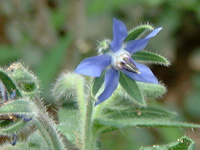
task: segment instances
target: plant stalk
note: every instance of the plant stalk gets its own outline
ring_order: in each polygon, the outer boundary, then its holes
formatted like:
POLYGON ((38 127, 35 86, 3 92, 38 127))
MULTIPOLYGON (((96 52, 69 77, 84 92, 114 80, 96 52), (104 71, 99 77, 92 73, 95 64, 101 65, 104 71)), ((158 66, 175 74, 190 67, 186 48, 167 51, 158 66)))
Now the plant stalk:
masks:
POLYGON ((93 142, 96 142, 96 138, 94 141, 93 137, 94 139, 93 135, 92 130, 92 117, 93 113, 94 103, 93 99, 91 100, 89 100, 86 106, 86 112, 84 121, 83 132, 83 136, 82 143, 83 141, 82 149, 80 150, 94 150, 95 148, 95 143, 93 142))
POLYGON ((40 112, 39 111, 38 116, 40 117, 36 118, 36 125, 39 130, 41 133, 43 137, 46 141, 50 149, 51 150, 66 150, 66 148, 63 142, 61 137, 58 132, 56 128, 56 124, 54 122, 49 116, 45 110, 44 110, 42 102, 39 100, 35 100, 35 102, 39 108, 40 112))

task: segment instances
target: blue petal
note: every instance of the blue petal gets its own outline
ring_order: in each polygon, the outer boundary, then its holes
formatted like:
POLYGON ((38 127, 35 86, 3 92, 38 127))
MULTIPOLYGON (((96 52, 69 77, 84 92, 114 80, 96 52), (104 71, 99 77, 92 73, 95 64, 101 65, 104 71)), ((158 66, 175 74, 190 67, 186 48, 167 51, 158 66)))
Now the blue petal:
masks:
POLYGON ((125 51, 126 49, 131 55, 137 52, 142 50, 147 46, 149 39, 155 36, 162 28, 160 27, 161 28, 157 28, 152 31, 148 36, 143 39, 139 40, 135 40, 129 41, 126 43, 125 51))
POLYGON ((97 105, 101 103, 110 97, 114 91, 117 87, 118 85, 120 72, 111 68, 112 69, 107 70, 107 72, 105 74, 105 88, 104 90, 98 98, 98 101, 94 104, 97 105))
POLYGON ((123 22, 120 21, 114 18, 113 19, 113 39, 110 45, 110 47, 111 51, 115 52, 120 49, 122 45, 124 40, 128 35, 126 27, 123 23, 123 22))
POLYGON ((154 75, 150 69, 150 68, 145 65, 138 63, 134 61, 133 61, 134 63, 141 73, 140 74, 134 73, 127 71, 123 70, 122 72, 132 79, 136 81, 138 81, 146 83, 152 83, 157 84, 159 83, 157 79, 154 75))
POLYGON ((103 55, 92 57, 86 59, 81 62, 78 66, 75 71, 76 73, 85 75, 95 77, 99 77, 104 69, 109 65, 110 65, 111 57, 111 56, 107 54, 103 54, 103 55))

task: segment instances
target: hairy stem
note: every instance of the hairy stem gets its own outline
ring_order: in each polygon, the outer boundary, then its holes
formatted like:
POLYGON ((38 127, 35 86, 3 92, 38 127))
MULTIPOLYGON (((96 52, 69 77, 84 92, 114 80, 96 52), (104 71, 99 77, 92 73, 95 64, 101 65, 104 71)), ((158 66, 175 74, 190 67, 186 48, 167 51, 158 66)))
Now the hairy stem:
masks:
POLYGON ((36 100, 38 101, 35 101, 37 105, 40 109, 40 111, 38 115, 39 116, 36 120, 36 125, 39 130, 41 133, 43 137, 46 141, 50 150, 64 150, 66 149, 62 140, 62 139, 59 134, 56 128, 56 124, 54 122, 49 116, 45 110, 44 110, 42 102, 40 100, 36 100))
MULTIPOLYGON (((82 143, 83 141, 82 150, 94 150, 95 148, 95 144, 92 142, 94 142, 92 130, 92 118, 93 112, 94 102, 93 100, 89 100, 86 106, 86 112, 84 121, 83 132, 83 136, 82 143)), ((96 140, 95 141, 96 143, 96 140)))
POLYGON ((98 118, 96 117, 100 116, 102 109, 102 108, 104 105, 104 103, 101 104, 96 106, 95 107, 94 112, 93 119, 98 118))
POLYGON ((76 84, 75 83, 76 86, 77 96, 79 109, 80 111, 81 118, 84 118, 85 116, 86 110, 85 99, 84 88, 84 84, 81 79, 77 78, 76 82, 75 80, 76 84))

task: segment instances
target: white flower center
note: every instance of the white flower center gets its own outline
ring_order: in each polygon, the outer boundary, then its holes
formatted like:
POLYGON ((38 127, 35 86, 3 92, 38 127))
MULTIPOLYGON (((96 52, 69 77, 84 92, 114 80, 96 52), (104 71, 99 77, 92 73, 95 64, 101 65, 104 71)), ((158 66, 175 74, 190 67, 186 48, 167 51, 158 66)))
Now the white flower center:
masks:
POLYGON ((118 51, 114 53, 110 53, 112 57, 111 59, 111 63, 112 67, 116 69, 117 70, 122 70, 123 69, 121 63, 124 63, 124 58, 128 58, 128 60, 131 56, 126 50, 122 49, 118 50, 118 51))

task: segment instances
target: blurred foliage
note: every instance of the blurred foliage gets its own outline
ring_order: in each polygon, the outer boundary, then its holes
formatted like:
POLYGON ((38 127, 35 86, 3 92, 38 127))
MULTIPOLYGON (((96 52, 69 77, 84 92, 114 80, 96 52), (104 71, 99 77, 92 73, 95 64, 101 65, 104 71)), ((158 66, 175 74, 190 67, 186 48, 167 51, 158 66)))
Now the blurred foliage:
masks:
MULTIPOLYGON (((167 0, 163 1, 157 0, 119 0, 115 1, 109 0, 82 0, 78 1, 72 0, 48 0, 44 1, 20 0, 14 0, 10 1, 2 0, 0 3, 0 65, 9 64, 16 60, 20 60, 31 67, 39 77, 43 86, 41 90, 46 90, 44 94, 44 100, 48 103, 52 103, 51 99, 50 88, 60 70, 67 69, 73 70, 82 58, 95 54, 97 40, 101 40, 104 37, 112 38, 111 22, 113 17, 120 19, 127 24, 130 30, 133 24, 137 24, 150 22, 157 27, 162 26, 163 30, 156 39, 150 40, 149 49, 153 51, 162 50, 158 53, 161 53, 168 57, 172 64, 168 69, 160 67, 154 67, 153 69, 156 75, 164 84, 168 86, 168 92, 161 103, 158 104, 177 109, 182 115, 182 117, 194 122, 200 122, 200 110, 199 112, 200 103, 199 99, 200 95, 200 65, 198 52, 200 47, 200 0, 167 0)), ((194 132, 175 131, 167 129, 155 131, 150 130, 137 130, 129 129, 124 131, 125 136, 123 137, 110 134, 105 135, 101 138, 105 139, 103 143, 104 147, 109 150, 116 149, 130 150, 130 147, 136 148, 139 145, 149 146, 154 143, 171 142, 180 134, 185 133, 194 137, 194 132)), ((200 147, 199 136, 193 138, 200 147)))

